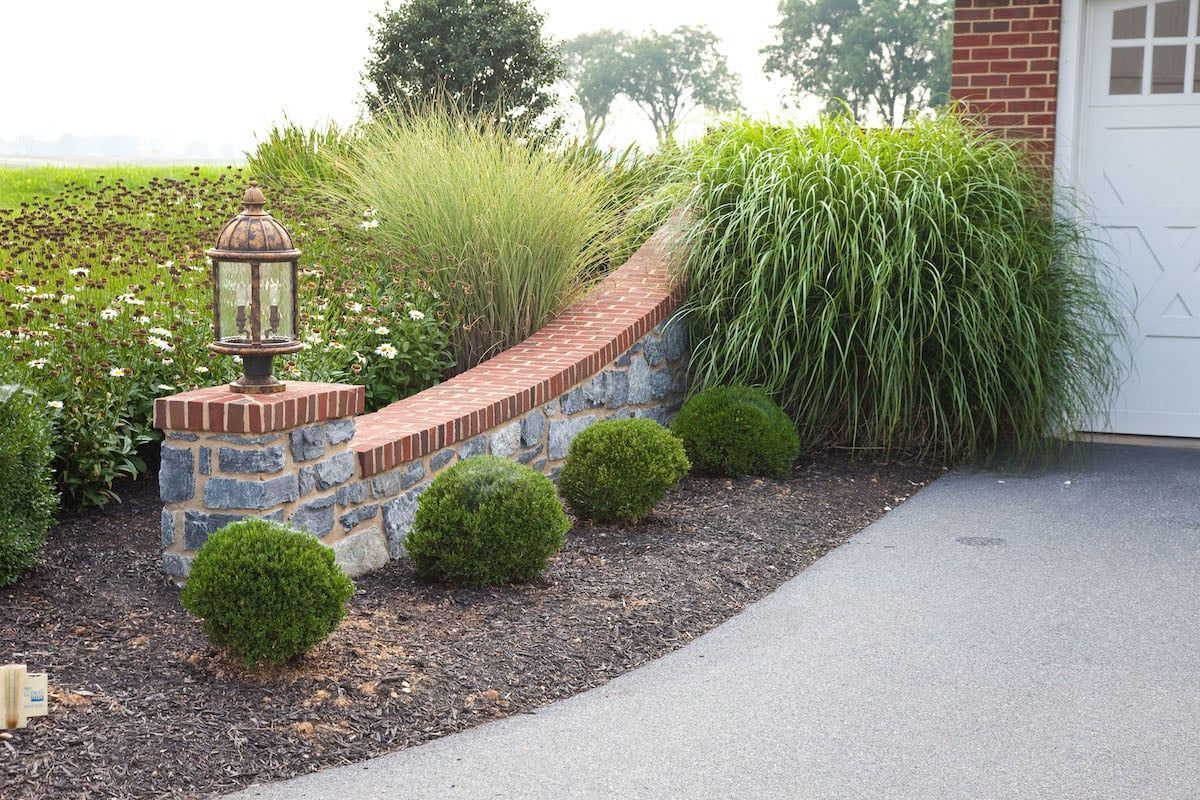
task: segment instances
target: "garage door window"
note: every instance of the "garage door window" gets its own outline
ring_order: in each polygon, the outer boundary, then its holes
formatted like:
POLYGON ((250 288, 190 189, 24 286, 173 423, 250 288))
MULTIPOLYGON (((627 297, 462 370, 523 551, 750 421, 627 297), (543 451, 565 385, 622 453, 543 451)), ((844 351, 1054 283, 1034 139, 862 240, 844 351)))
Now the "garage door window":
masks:
POLYGON ((1200 93, 1200 25, 1199 0, 1159 0, 1155 2, 1145 2, 1115 10, 1112 15, 1109 85, 1109 95, 1174 95, 1200 93))

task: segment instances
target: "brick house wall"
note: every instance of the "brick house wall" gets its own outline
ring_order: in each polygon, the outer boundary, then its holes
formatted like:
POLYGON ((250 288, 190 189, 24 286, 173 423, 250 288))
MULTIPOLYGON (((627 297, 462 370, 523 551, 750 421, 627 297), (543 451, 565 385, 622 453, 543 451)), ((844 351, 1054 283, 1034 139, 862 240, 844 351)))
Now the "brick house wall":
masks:
POLYGON ((954 15, 951 94, 968 116, 976 119, 987 128, 1007 136, 1024 140, 1028 146, 1050 169, 1053 165, 1057 103, 1061 8, 1061 0, 957 0, 954 15))

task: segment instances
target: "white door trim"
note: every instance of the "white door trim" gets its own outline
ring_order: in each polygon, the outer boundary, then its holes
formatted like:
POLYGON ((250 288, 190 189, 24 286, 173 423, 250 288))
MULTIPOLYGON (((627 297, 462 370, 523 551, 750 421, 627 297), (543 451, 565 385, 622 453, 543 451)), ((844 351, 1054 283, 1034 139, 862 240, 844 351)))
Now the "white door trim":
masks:
MULTIPOLYGON (((1086 62, 1088 50, 1085 46, 1087 27, 1087 0, 1062 0, 1061 8, 1059 62, 1055 138, 1055 157, 1056 193, 1064 190, 1072 193, 1078 185, 1079 167, 1079 149, 1087 68, 1086 62)), ((1059 197, 1061 211, 1074 213, 1073 197, 1059 197)))

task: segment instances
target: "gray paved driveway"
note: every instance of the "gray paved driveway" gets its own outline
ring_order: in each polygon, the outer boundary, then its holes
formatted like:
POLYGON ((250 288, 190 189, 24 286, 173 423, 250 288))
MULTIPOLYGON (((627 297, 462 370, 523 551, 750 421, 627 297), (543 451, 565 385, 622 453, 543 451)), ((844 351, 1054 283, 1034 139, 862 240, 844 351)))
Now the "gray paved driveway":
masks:
POLYGON ((519 716, 359 765, 247 791, 246 798, 911 798, 923 800, 1008 798, 1192 800, 1200 796, 1200 451, 1102 446, 1088 465, 1026 477, 958 473, 945 477, 746 612, 676 653, 532 716, 519 716))

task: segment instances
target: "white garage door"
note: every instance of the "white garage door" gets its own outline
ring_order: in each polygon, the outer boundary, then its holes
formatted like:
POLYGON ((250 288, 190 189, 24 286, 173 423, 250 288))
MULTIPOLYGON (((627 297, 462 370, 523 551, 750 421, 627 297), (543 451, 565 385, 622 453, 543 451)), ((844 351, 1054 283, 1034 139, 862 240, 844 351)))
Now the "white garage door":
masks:
POLYGON ((1116 279, 1132 310, 1127 319, 1131 372, 1114 403, 1109 420, 1096 426, 1116 433, 1200 437, 1200 56, 1200 0, 1094 0, 1089 6, 1084 67, 1085 78, 1077 167, 1083 198, 1095 220, 1103 254, 1116 266, 1116 279))

